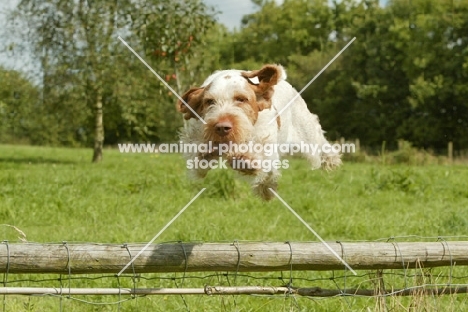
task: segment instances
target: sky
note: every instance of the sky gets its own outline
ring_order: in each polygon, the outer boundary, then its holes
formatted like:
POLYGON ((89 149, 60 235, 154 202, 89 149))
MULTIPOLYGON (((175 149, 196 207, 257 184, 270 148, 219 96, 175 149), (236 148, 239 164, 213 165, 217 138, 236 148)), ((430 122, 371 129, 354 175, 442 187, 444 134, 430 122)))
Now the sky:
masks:
MULTIPOLYGON (((5 28, 6 22, 6 16, 7 10, 14 8, 19 1, 20 0, 14 0, 8 1, 4 0, 0 0, 0 49, 3 49, 6 42, 8 36, 8 32, 5 28)), ((10 67, 15 64, 12 64, 12 55, 4 52, 0 50, 0 65, 6 65, 10 67)))
MULTIPOLYGON (((242 16, 251 13, 255 11, 256 7, 250 0, 204 0, 204 2, 210 6, 214 6, 217 10, 222 12, 218 16, 218 21, 226 25, 230 29, 239 28, 241 23, 242 16)), ((279 3, 283 1, 280 0, 275 2, 279 3)))

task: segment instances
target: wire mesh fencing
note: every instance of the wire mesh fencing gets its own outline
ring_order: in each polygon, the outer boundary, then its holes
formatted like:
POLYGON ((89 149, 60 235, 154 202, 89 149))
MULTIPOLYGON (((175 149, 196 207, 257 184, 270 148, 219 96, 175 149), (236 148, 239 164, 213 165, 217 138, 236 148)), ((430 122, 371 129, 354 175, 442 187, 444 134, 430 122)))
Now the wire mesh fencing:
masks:
POLYGON ((387 238, 373 241, 335 242, 329 244, 356 270, 357 275, 353 274, 335 258, 320 249, 320 242, 246 242, 194 243, 170 242, 154 245, 121 275, 115 274, 134 256, 141 244, 94 244, 88 243, 28 244, 4 242, 0 246, 0 271, 3 275, 1 291, 3 311, 21 311, 26 310, 93 311, 98 308, 106 311, 175 310, 187 311, 208 310, 242 311, 287 310, 354 310, 405 311, 411 309, 416 311, 461 310, 468 308, 468 237, 407 237, 387 238), (55 248, 61 252, 36 252, 38 247, 55 248), (107 251, 96 256, 93 247, 107 251), (86 252, 79 252, 77 246, 86 247, 86 252), (112 253, 117 248, 121 250, 121 254, 112 253))

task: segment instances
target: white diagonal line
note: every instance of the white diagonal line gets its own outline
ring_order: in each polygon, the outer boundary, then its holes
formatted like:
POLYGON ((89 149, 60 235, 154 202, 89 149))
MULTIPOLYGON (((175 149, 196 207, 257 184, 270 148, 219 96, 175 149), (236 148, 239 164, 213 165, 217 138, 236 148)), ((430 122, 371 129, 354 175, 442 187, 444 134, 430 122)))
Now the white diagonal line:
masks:
POLYGON ((268 189, 288 208, 314 235, 326 246, 326 248, 330 250, 333 255, 337 258, 355 275, 357 275, 357 274, 334 250, 330 247, 328 243, 327 243, 319 236, 317 232, 316 232, 302 219, 300 215, 295 212, 275 191, 271 188, 268 189))
POLYGON ((206 124, 206 122, 182 99, 172 87, 168 84, 146 63, 144 59, 139 56, 119 35, 118 39, 122 41, 122 42, 139 60, 157 77, 174 95, 192 112, 202 123, 206 124))
POLYGON ((203 192, 207 189, 203 188, 185 207, 180 210, 178 214, 174 217, 155 235, 151 241, 146 244, 140 252, 133 257, 129 263, 116 275, 119 276, 147 249, 167 228, 185 211, 201 194, 203 192))
POLYGON ((305 85, 299 93, 294 96, 288 103, 285 107, 280 110, 268 123, 269 124, 276 120, 276 118, 282 114, 301 94, 304 90, 310 86, 310 84, 314 82, 316 78, 322 74, 328 67, 330 65, 339 57, 342 52, 347 49, 356 38, 355 36, 354 38, 331 60, 318 74, 314 75, 316 76, 305 85))

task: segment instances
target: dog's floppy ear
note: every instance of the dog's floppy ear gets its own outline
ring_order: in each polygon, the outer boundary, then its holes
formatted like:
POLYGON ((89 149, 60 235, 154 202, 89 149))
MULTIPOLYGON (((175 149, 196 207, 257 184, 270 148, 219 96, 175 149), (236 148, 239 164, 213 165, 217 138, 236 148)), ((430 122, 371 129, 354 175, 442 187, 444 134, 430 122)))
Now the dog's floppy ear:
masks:
POLYGON ((264 66, 260 70, 256 70, 248 72, 243 72, 242 76, 246 78, 252 88, 257 96, 257 101, 259 105, 260 110, 271 107, 271 101, 270 101, 274 91, 273 86, 277 84, 280 80, 284 80, 286 77, 283 67, 279 65, 273 65, 269 64, 264 66), (251 79, 256 77, 258 79, 258 83, 254 83, 251 79))
POLYGON ((202 101, 204 88, 193 87, 183 94, 182 98, 185 102, 178 100, 176 107, 178 111, 184 114, 184 120, 188 120, 191 118, 197 118, 195 114, 191 111, 194 110, 197 114, 201 115, 202 101), (189 109, 185 103, 189 105, 192 110, 189 109))

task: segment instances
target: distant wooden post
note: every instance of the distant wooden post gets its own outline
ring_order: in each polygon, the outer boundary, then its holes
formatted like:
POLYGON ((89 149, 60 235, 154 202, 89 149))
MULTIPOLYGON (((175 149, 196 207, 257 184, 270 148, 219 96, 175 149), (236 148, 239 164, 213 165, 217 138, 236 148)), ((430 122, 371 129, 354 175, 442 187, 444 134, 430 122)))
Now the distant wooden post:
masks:
POLYGON ((451 164, 453 161, 453 143, 451 140, 448 144, 448 159, 451 164))
POLYGON ((381 153, 381 159, 383 164, 385 164, 385 155, 386 145, 386 141, 384 141, 382 142, 381 153))
POLYGON ((340 139, 340 143, 342 146, 345 142, 345 139, 346 138, 342 137, 340 139))
POLYGON ((360 142, 359 138, 356 138, 355 141, 355 152, 358 153, 360 152, 360 142))
POLYGON ((402 150, 404 145, 404 141, 400 139, 400 140, 397 141, 398 145, 398 150, 402 150))

